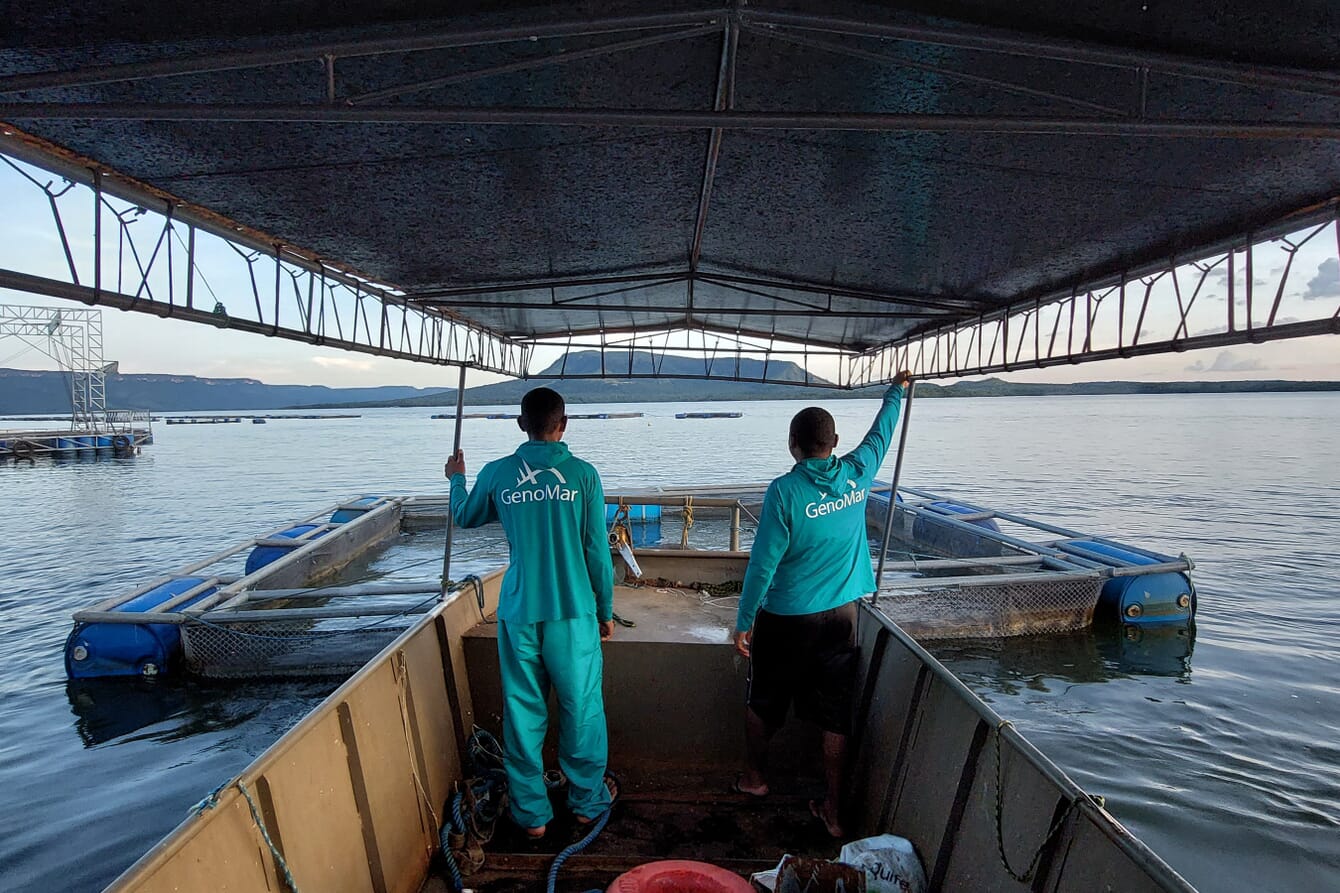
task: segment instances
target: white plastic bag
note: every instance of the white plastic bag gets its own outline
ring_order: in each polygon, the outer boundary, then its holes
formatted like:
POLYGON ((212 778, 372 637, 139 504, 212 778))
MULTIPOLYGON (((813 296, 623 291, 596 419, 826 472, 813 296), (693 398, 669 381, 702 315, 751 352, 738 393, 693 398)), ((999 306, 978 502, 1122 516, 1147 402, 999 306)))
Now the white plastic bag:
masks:
POLYGON ((844 845, 837 860, 862 869, 866 873, 867 893, 926 893, 927 883, 923 868, 910 841, 891 834, 886 834, 852 842, 844 845))
POLYGON ((754 873, 751 877, 751 881, 759 887, 767 891, 775 891, 777 881, 781 866, 790 855, 783 855, 783 856, 776 867, 767 871, 754 873))

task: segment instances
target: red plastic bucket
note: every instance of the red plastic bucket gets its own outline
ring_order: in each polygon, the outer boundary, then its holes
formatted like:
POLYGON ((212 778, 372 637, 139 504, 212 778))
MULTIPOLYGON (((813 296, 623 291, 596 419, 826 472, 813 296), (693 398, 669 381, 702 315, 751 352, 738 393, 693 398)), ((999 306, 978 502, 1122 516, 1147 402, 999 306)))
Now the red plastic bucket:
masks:
POLYGON ((686 860, 667 860, 642 865, 618 877, 607 889, 607 893, 753 893, 750 883, 738 875, 724 869, 705 863, 686 860))

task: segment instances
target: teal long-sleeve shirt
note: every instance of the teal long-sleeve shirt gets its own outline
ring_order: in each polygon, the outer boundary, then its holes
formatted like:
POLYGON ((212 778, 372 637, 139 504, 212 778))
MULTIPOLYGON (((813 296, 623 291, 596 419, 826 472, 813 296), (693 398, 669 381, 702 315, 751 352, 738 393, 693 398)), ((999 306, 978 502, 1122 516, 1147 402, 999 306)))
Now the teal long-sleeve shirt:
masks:
POLYGON ((895 385, 887 391, 871 428, 856 448, 842 457, 810 458, 796 464, 790 472, 772 481, 766 493, 740 599, 735 629, 742 632, 751 629, 760 607, 776 614, 793 615, 815 613, 835 608, 875 591, 875 582, 866 533, 865 513, 867 496, 891 443, 900 412, 903 388, 895 385))
POLYGON ((509 544, 510 558, 500 592, 498 618, 506 623, 521 624, 594 616, 604 622, 613 616, 613 569, 605 523, 604 491, 596 468, 572 455, 563 442, 528 441, 512 455, 490 462, 480 471, 473 490, 467 492, 464 474, 451 477, 451 510, 456 525, 469 529, 496 521, 501 522, 509 544))

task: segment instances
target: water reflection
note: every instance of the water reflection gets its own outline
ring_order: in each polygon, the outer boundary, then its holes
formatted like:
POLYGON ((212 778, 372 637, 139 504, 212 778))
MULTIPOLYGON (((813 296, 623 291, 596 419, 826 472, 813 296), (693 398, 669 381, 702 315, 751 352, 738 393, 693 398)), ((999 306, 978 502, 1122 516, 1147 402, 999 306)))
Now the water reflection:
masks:
POLYGON ((246 724, 276 703, 321 699, 339 684, 340 679, 322 679, 278 682, 249 680, 244 683, 212 683, 189 679, 92 679, 67 681, 66 692, 75 719, 74 728, 85 748, 145 741, 166 742, 185 740, 194 736, 230 730, 246 724))
POLYGON ((1189 682, 1191 674, 1191 661, 1195 640, 1195 622, 1189 624, 1143 625, 1116 624, 1109 627, 1096 627, 1093 633, 1106 663, 1116 674, 1175 677, 1180 681, 1189 682))
POLYGON ((1168 677, 1189 683, 1195 636, 1195 624, 1150 626, 1098 625, 1086 630, 1064 634, 931 642, 926 647, 962 677, 971 677, 974 688, 1014 695, 1027 688, 1046 690, 1048 679, 1077 683, 1099 683, 1136 676, 1168 677))

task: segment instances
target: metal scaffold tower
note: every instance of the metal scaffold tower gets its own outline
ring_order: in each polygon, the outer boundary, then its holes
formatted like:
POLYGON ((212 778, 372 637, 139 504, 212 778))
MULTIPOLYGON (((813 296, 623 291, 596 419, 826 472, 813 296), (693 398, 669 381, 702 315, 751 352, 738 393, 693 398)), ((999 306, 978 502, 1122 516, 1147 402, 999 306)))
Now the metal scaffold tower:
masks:
POLYGON ((54 360, 67 379, 71 402, 71 426, 73 430, 90 431, 108 427, 105 378, 107 368, 103 355, 102 311, 95 309, 74 309, 0 304, 0 338, 13 337, 54 360))

